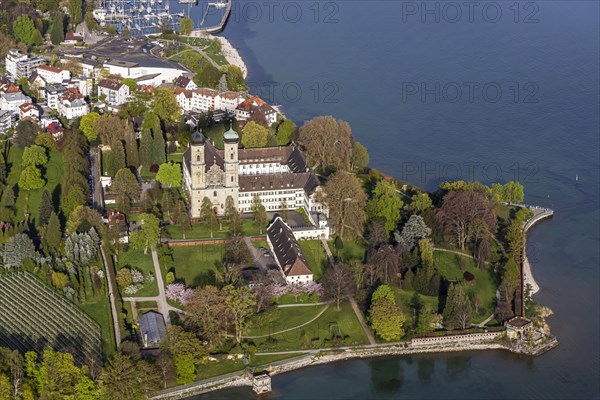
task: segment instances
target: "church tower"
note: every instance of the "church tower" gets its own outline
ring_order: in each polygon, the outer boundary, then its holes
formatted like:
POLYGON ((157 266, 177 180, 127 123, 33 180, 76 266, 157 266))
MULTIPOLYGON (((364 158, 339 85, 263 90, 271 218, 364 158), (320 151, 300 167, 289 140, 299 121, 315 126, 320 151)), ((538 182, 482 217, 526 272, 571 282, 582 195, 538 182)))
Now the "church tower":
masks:
POLYGON ((190 136, 191 157, 191 186, 193 190, 200 189, 204 189, 206 186, 205 171, 206 167, 205 158, 205 138, 200 129, 199 129, 190 136))
MULTIPOLYGON (((224 155, 225 177, 225 187, 230 188, 238 188, 238 165, 239 167, 238 153, 239 136, 231 127, 228 131, 224 133, 224 155)), ((237 201, 237 192, 234 198, 237 201)))

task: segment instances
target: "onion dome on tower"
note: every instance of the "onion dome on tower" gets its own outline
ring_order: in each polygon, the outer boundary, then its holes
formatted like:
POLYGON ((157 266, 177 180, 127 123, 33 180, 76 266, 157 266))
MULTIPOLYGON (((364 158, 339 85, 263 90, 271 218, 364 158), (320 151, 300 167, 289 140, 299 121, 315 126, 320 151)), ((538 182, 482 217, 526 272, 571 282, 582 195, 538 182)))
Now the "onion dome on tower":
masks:
POLYGON ((229 130, 224 133, 224 142, 227 143, 236 143, 239 141, 239 137, 238 133, 234 130, 233 129, 231 124, 229 130))
POLYGON ((191 145, 204 145, 206 140, 205 136, 203 135, 202 130, 199 128, 191 135, 190 140, 191 145))

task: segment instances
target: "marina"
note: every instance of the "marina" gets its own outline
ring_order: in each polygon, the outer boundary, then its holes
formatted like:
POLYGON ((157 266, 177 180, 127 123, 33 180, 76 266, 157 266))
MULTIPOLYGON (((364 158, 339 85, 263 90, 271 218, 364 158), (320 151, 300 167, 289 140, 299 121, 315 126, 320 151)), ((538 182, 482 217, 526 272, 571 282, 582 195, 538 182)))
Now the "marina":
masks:
POLYGON ((231 0, 204 2, 197 0, 178 0, 178 4, 170 5, 168 0, 101 0, 93 11, 93 16, 101 27, 114 27, 117 33, 123 34, 128 33, 132 36, 143 36, 159 34, 165 31, 178 31, 181 19, 189 16, 194 22, 194 32, 216 33, 222 31, 231 11, 231 0), (193 18, 193 15, 201 15, 201 18, 193 18))

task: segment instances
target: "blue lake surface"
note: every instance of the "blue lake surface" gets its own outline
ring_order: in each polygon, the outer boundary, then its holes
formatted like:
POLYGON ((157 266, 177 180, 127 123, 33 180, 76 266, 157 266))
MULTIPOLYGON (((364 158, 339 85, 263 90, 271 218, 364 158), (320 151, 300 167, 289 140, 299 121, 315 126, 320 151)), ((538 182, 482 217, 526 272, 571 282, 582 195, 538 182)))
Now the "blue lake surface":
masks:
MULTIPOLYGON (((440 181, 451 179, 474 179, 487 183, 517 179, 525 185, 526 202, 555 209, 555 217, 538 225, 528 234, 528 249, 535 277, 542 289, 535 298, 555 311, 549 322, 561 345, 539 358, 520 357, 503 352, 476 352, 350 361, 300 370, 273 378, 274 391, 268 398, 286 399, 487 398, 600 399, 599 314, 600 215, 599 44, 599 2, 591 1, 478 2, 471 11, 461 2, 341 1, 334 2, 284 1, 268 7, 266 2, 236 2, 224 34, 238 47, 249 68, 248 80, 254 91, 274 104, 281 104, 286 115, 299 123, 318 115, 333 115, 350 123, 355 136, 369 149, 372 165, 397 178, 433 190, 440 181)), ((253 399, 249 388, 213 392, 201 398, 253 399)))

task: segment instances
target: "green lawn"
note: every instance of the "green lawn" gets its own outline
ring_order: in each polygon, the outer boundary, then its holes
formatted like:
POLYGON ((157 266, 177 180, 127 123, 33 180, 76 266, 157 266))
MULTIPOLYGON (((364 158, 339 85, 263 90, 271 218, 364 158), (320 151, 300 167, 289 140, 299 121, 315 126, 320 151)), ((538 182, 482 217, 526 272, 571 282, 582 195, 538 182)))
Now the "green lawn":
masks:
POLYGON ((21 166, 21 161, 23 153, 23 148, 12 146, 9 151, 8 160, 10 167, 10 172, 7 178, 7 186, 12 186, 15 190, 16 199, 15 204, 17 208, 17 220, 23 219, 25 213, 30 212, 35 222, 37 220, 39 203, 44 190, 48 190, 52 197, 54 202, 55 208, 58 209, 60 195, 59 191, 63 173, 63 161, 61 153, 54 150, 49 152, 49 161, 42 169, 42 175, 46 182, 45 186, 36 190, 25 191, 18 188, 18 183, 22 169, 21 166))
POLYGON ((183 152, 177 152, 175 153, 171 153, 167 155, 167 161, 171 161, 177 163, 182 163, 183 161, 183 152))
POLYGON ((329 263, 324 249, 320 240, 300 240, 298 242, 303 253, 313 273, 315 280, 319 280, 322 276, 329 263))
POLYGON ((279 305, 292 304, 304 304, 317 303, 321 301, 320 296, 316 294, 310 295, 302 294, 297 298, 291 294, 285 294, 277 298, 276 298, 274 302, 279 305))
MULTIPOLYGON (((396 298, 397 303, 401 308, 405 316, 408 316, 412 314, 412 310, 410 306, 411 299, 414 294, 414 291, 409 291, 394 287, 396 298)), ((419 294, 421 301, 426 305, 432 310, 437 313, 439 300, 437 296, 427 296, 419 294)))
POLYGON ((336 249, 334 244, 335 240, 331 240, 328 242, 331 252, 342 261, 348 261, 353 259, 360 260, 362 263, 365 259, 366 253, 366 249, 359 243, 355 241, 343 241, 343 249, 336 249))
POLYGON ((244 365, 244 363, 241 359, 231 360, 227 360, 211 361, 199 367, 197 373, 197 379, 199 380, 206 379, 243 370, 247 367, 262 367, 266 368, 272 363, 296 357, 302 353, 292 353, 290 354, 262 356, 255 356, 254 360, 248 365, 244 365))
POLYGON ((350 304, 343 304, 338 311, 333 305, 320 317, 315 321, 301 328, 284 333, 275 335, 267 338, 255 339, 253 341, 256 345, 258 350, 262 352, 273 351, 298 350, 303 349, 349 345, 367 344, 368 340, 353 311, 350 304), (332 340, 333 336, 338 336, 339 340, 332 340))
MULTIPOLYGON (((229 225, 227 222, 222 222, 220 228, 219 228, 211 234, 204 223, 200 223, 192 224, 191 229, 187 230, 185 234, 186 239, 222 238, 230 236, 229 225)), ((249 219, 242 219, 242 231, 247 236, 255 236, 260 234, 259 228, 253 220, 249 219)), ((179 225, 169 225, 166 229, 167 236, 172 239, 183 239, 183 234, 179 225)), ((261 232, 265 232, 266 228, 261 232)))
POLYGON ((251 321, 251 326, 245 333, 245 335, 252 336, 258 336, 271 334, 271 333, 293 328, 309 321, 321 312, 326 306, 322 305, 313 305, 315 306, 297 307, 290 307, 278 308, 271 311, 274 321, 265 323, 264 319, 260 315, 255 315, 251 321))
POLYGON ((109 299, 104 296, 102 298, 92 302, 88 302, 78 305, 81 309, 101 326, 103 352, 104 356, 108 358, 110 356, 115 352, 115 340, 109 299))
POLYGON ((174 246, 173 251, 174 267, 176 279, 182 279, 186 286, 195 287, 204 285, 214 283, 215 263, 222 260, 224 246, 220 244, 208 244, 197 246, 174 246))
POLYGON ((496 298, 495 294, 497 286, 497 281, 493 271, 483 270, 477 268, 473 259, 446 252, 434 251, 434 264, 437 270, 449 281, 463 281, 463 273, 460 267, 461 261, 466 266, 466 270, 474 275, 475 279, 470 282, 464 282, 467 294, 471 294, 475 299, 477 303, 477 312, 473 316, 473 322, 477 323, 482 321, 490 315, 494 311, 496 298))
POLYGON ((506 205, 502 204, 498 204, 495 208, 496 215, 506 223, 510 222, 510 220, 519 209, 519 207, 506 205))
MULTIPOLYGON (((143 255, 143 251, 134 250, 130 248, 129 251, 119 253, 118 260, 118 269, 127 266, 141 270, 146 277, 150 272, 155 276, 155 271, 150 250, 149 249, 147 255, 143 255)), ((155 279, 153 282, 145 282, 143 288, 133 295, 131 296, 139 297, 154 296, 158 296, 158 287, 155 279)), ((121 288, 121 295, 128 298, 131 295, 126 295, 121 288)))

